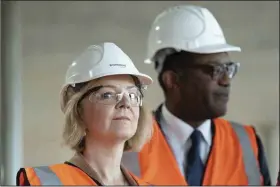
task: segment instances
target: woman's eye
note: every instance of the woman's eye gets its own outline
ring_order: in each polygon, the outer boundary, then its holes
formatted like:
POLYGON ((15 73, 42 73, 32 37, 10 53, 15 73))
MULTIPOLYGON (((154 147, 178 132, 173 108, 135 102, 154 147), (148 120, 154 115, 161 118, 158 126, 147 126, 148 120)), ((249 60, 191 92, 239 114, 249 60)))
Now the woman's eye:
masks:
POLYGON ((111 92, 107 92, 102 94, 101 93, 101 98, 104 99, 109 99, 113 97, 114 95, 115 94, 111 92))
POLYGON ((132 100, 133 99, 136 97, 135 94, 131 93, 130 92, 129 96, 132 100))
POLYGON ((130 99, 138 99, 138 95, 133 93, 130 93, 129 95, 130 99))

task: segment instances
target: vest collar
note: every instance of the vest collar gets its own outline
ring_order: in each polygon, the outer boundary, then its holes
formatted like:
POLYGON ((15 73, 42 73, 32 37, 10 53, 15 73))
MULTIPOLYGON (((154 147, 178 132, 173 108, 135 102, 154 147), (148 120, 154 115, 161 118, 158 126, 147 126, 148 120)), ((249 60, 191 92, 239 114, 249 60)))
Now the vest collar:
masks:
MULTIPOLYGON (((98 175, 96 171, 94 171, 86 161, 81 153, 75 153, 75 154, 68 162, 74 165, 80 169, 84 172, 90 177, 93 179, 97 180, 99 182, 103 185, 104 185, 98 175)), ((121 165, 121 170, 127 180, 130 185, 133 185, 138 186, 137 182, 136 182, 126 169, 121 165)))

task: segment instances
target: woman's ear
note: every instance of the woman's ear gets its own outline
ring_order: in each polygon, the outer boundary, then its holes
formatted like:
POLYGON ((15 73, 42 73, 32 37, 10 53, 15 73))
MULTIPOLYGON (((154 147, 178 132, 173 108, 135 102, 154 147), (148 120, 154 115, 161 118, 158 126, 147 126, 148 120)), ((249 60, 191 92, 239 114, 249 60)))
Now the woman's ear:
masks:
POLYGON ((79 106, 77 111, 79 116, 80 123, 85 132, 85 136, 88 131, 88 128, 87 128, 84 118, 83 107, 79 106))
POLYGON ((84 113, 83 110, 84 112, 83 107, 83 103, 82 102, 84 101, 82 101, 78 104, 77 109, 77 113, 81 122, 84 122, 84 113))

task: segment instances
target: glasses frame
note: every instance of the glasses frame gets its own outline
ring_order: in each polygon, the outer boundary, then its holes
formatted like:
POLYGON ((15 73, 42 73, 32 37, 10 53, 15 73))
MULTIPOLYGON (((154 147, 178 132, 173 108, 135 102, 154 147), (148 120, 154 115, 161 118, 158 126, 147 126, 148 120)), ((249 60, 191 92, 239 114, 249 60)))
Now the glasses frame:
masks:
POLYGON ((89 96, 89 98, 88 98, 90 102, 94 103, 94 102, 106 105, 114 105, 120 102, 123 98, 123 97, 127 92, 126 90, 134 88, 138 88, 136 89, 138 90, 140 95, 138 96, 139 100, 139 101, 136 105, 132 104, 130 100, 129 101, 132 107, 133 106, 142 106, 143 102, 143 92, 146 88, 146 86, 142 85, 138 85, 126 87, 125 88, 119 87, 117 87, 113 85, 99 85, 101 86, 96 86, 92 88, 91 88, 81 97, 80 101, 89 96), (112 89, 117 89, 121 88, 122 91, 118 93, 116 91, 116 97, 115 95, 116 100, 114 103, 106 104, 102 102, 98 102, 98 96, 96 92, 105 87, 114 88, 112 89), (95 97, 95 99, 92 99, 92 97, 95 97))
MULTIPOLYGON (((205 72, 205 73, 210 74, 213 80, 220 80, 225 74, 227 75, 229 79, 233 79, 239 70, 240 64, 239 62, 228 62, 228 63, 210 64, 190 64, 186 66, 186 68, 199 69, 205 72)), ((184 72, 181 72, 177 71, 176 73, 182 76, 184 76, 184 72)))

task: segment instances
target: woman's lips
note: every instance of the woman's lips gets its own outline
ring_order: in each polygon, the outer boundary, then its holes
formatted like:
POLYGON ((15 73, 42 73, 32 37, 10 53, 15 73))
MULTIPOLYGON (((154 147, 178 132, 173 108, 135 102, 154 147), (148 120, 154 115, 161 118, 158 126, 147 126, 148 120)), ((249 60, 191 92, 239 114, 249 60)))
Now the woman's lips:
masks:
POLYGON ((126 120, 130 121, 130 118, 129 118, 125 116, 121 116, 113 118, 113 120, 126 120))

